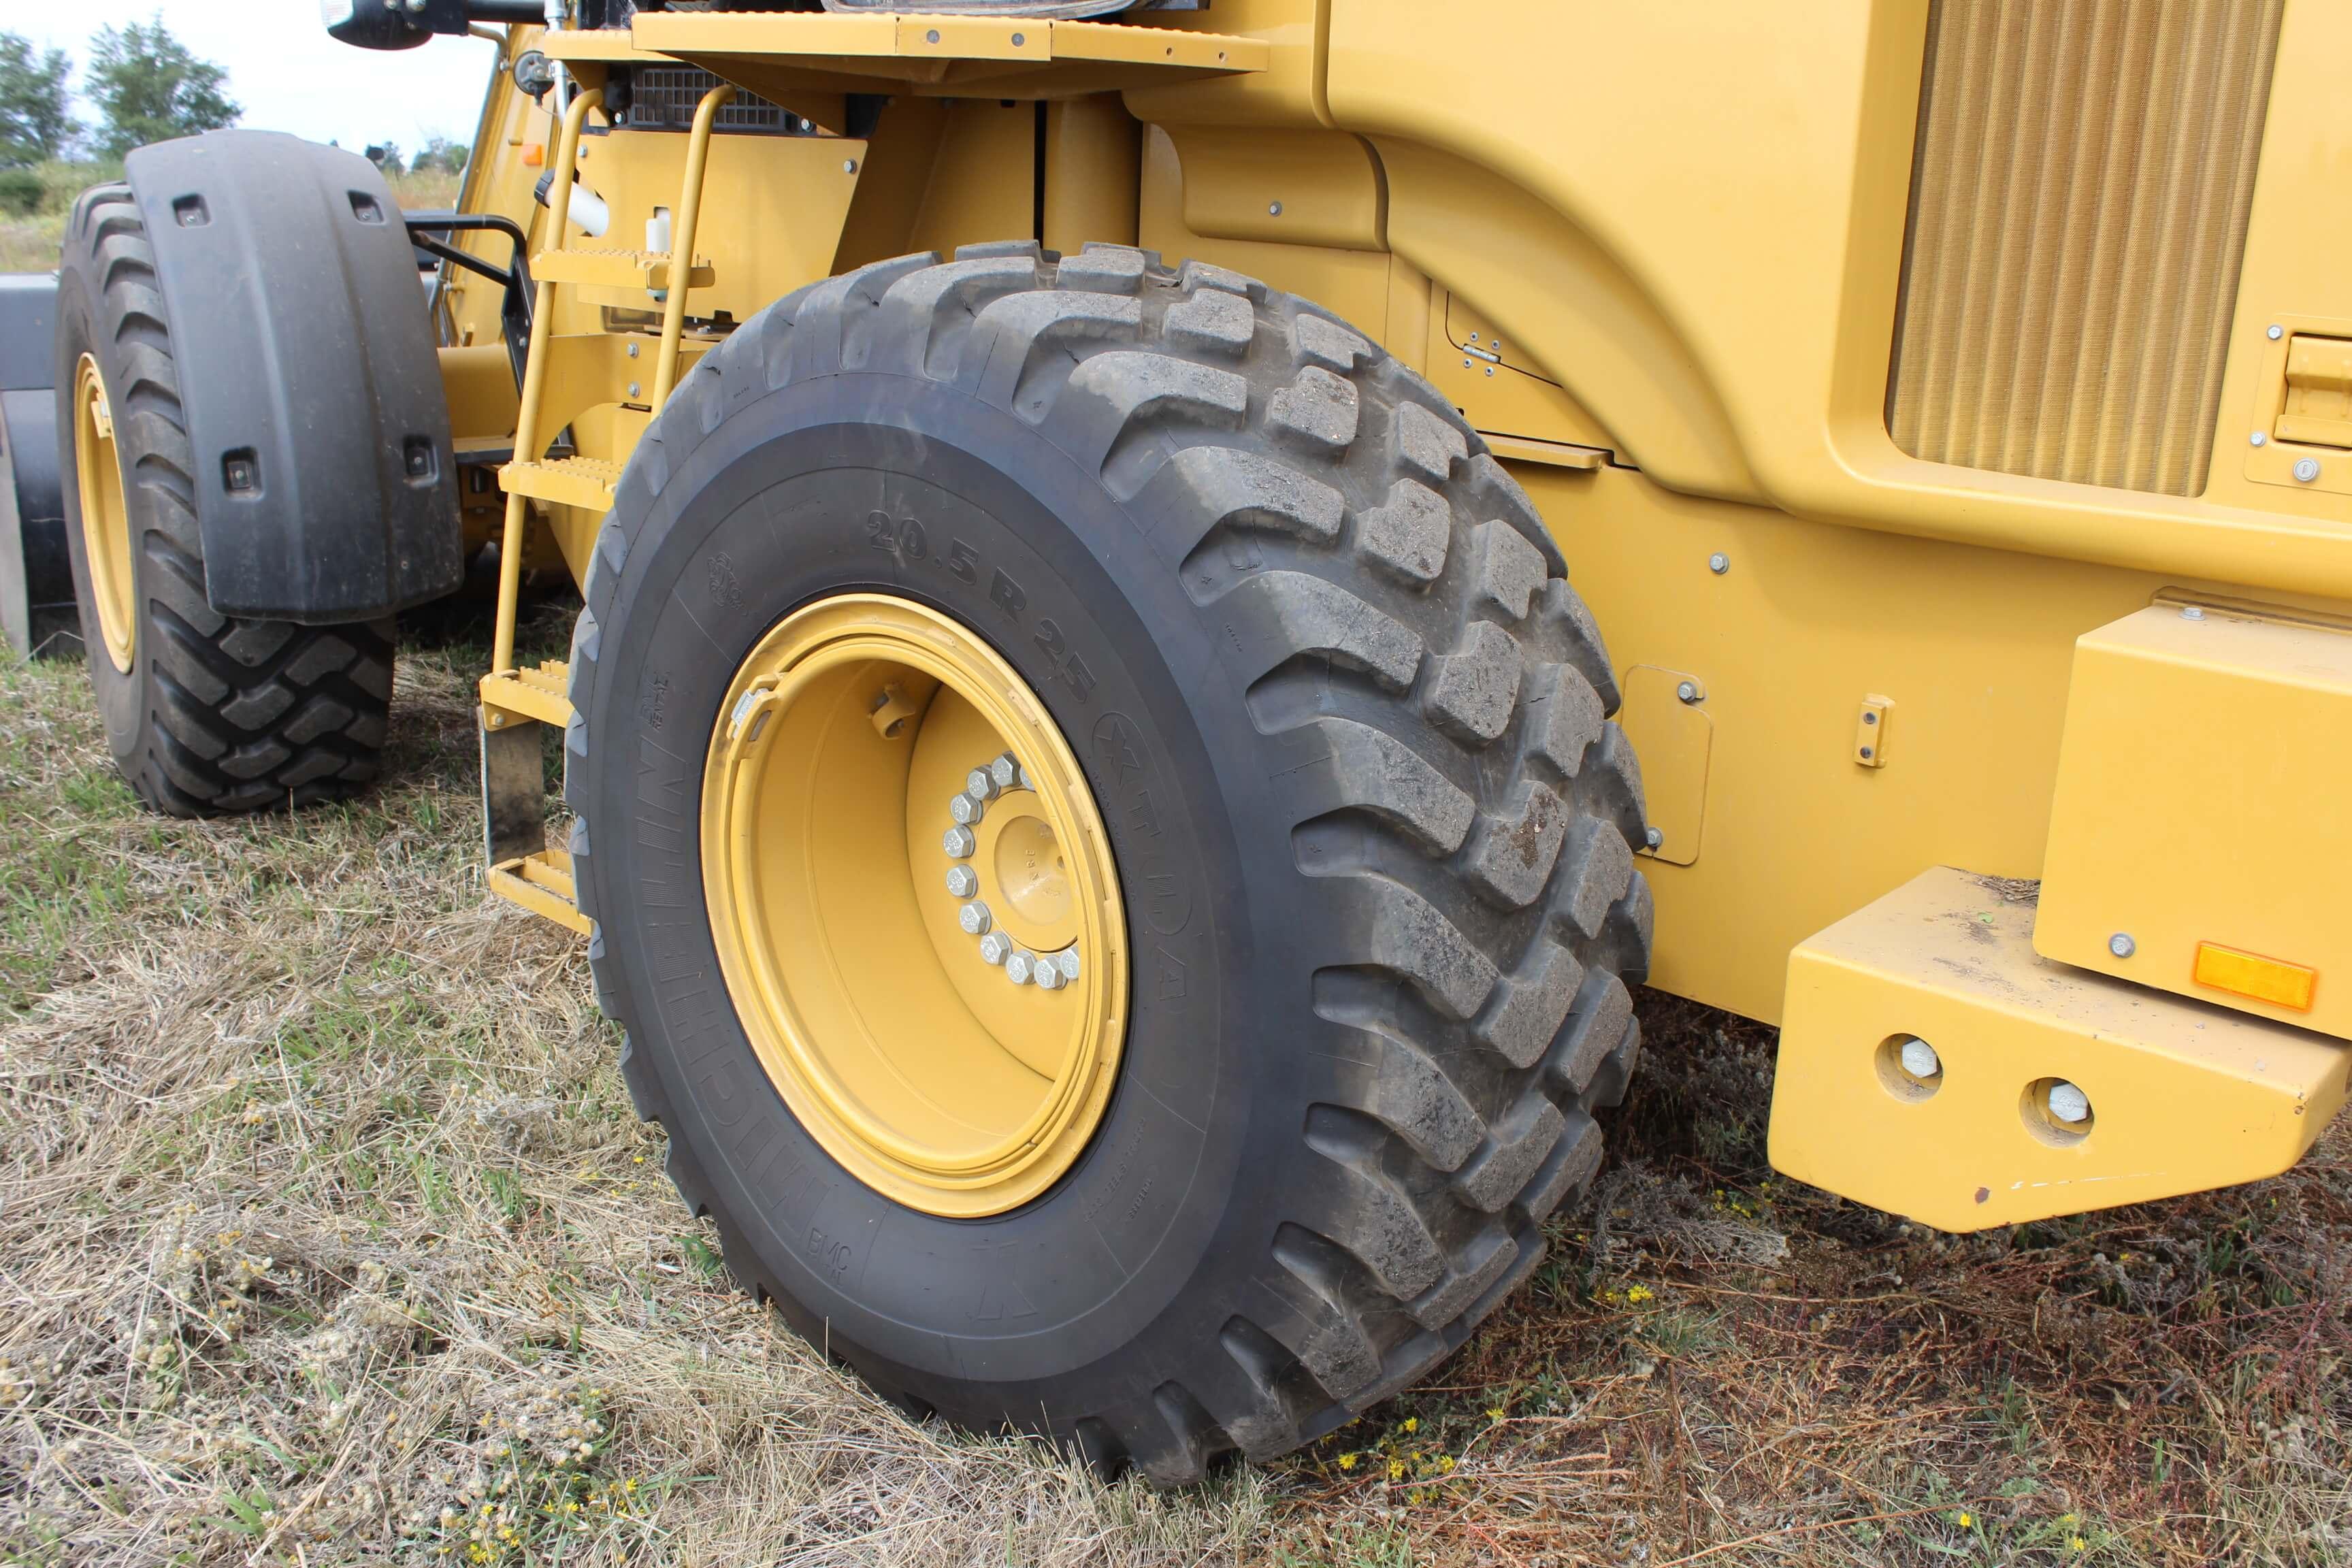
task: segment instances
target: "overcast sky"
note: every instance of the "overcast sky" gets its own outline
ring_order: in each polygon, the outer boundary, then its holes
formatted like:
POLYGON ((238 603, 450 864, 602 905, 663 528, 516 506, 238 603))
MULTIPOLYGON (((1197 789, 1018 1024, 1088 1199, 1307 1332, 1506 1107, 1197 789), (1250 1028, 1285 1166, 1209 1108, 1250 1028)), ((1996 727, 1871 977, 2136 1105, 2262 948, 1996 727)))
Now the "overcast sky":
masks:
MULTIPOLYGON (((75 58, 78 91, 91 35, 101 26, 149 21, 157 16, 194 54, 226 68, 229 95, 244 108, 241 124, 358 148, 388 138, 412 152, 434 133, 470 142, 495 49, 488 42, 440 37, 415 50, 375 53, 330 39, 320 23, 318 0, 72 0, 68 4, 37 5, 0 0, 0 28, 26 34, 38 46, 63 47, 75 58)), ((86 121, 92 117, 85 102, 78 107, 86 121)))

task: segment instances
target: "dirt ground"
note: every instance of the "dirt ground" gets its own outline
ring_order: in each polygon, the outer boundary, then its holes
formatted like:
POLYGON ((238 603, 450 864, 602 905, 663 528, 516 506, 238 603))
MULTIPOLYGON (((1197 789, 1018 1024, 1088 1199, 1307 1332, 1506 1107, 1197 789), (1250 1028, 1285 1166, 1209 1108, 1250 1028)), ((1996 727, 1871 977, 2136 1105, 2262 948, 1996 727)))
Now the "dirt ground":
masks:
MULTIPOLYGON (((35 1563, 1269 1564, 1269 1568, 1571 1564, 2323 1564, 2352 1562, 2347 1296, 2352 1286, 2352 1142, 2341 1126, 2290 1176, 2239 1191, 1958 1239, 1930 1234, 1774 1178, 1762 1158, 1771 1033, 1654 994, 1643 1002, 1649 1051, 1593 1200, 1555 1222, 1540 1275, 1429 1384, 1297 1457, 1175 1495, 1091 1479, 1036 1446, 908 1424, 742 1299, 661 1176, 661 1137, 631 1113, 576 942, 485 896, 478 868, 468 685, 483 661, 480 622, 457 616, 407 628, 387 787, 349 808, 222 824, 166 823, 142 813, 112 773, 78 666, 0 663, 0 1562, 35 1563)), ((536 631, 553 654, 568 624, 554 605, 536 631)))

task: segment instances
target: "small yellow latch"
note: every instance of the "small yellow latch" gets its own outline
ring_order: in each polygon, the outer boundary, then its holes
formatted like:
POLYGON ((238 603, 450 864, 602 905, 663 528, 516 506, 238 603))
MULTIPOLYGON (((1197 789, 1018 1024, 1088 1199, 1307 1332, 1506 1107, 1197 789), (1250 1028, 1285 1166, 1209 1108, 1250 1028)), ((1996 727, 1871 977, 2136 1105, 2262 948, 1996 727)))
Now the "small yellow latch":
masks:
POLYGON ((2352 447, 2352 340, 2297 332, 2289 341, 2286 361, 2284 399, 2273 430, 2277 439, 2303 444, 2352 447))
POLYGON ((1877 695, 1868 695, 1863 700, 1858 716, 1853 748, 1853 761, 1859 765, 1874 768, 1885 766, 1889 722, 1894 703, 1892 699, 1877 695))

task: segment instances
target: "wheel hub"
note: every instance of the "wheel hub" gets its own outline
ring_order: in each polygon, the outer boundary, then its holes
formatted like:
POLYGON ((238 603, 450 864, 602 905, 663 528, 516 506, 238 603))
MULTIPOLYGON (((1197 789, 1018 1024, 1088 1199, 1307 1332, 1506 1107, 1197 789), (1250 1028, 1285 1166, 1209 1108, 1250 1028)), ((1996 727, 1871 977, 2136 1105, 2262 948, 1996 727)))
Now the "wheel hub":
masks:
POLYGON ((1001 968, 1014 984, 1033 984, 1052 993, 1080 978, 1079 911, 1064 847, 1039 800, 1033 779, 1008 751, 968 771, 963 787, 946 803, 953 825, 941 837, 941 847, 950 863, 941 879, 950 896, 960 900, 958 927, 974 939, 974 951, 982 963, 1001 968))
POLYGON ((703 800, 704 890, 727 987, 763 1067, 796 1118, 840 1163, 883 1194, 926 1212, 967 1216, 1003 1212, 1045 1191, 1082 1152, 1108 1102, 1124 1034, 1127 935, 1106 833, 1075 758, 1037 697, 995 651, 937 610, 885 595, 845 595, 796 612, 762 638, 735 675, 712 738, 703 800))

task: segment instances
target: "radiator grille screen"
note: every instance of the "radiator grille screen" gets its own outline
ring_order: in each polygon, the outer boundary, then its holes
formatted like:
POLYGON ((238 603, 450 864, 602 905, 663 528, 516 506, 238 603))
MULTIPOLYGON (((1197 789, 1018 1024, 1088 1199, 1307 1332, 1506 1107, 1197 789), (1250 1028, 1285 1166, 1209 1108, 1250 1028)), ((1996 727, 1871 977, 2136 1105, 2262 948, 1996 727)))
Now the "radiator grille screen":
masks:
POLYGON ((1895 444, 1923 459, 2030 476, 2179 495, 2201 492, 2209 464, 2227 331, 2252 195, 2283 0, 1938 0, 1931 17, 1888 421, 1895 444))
MULTIPOLYGON (((720 83, 718 76, 698 68, 681 66, 638 67, 635 71, 627 122, 639 129, 690 129, 702 97, 720 83)), ((799 131, 798 119, 772 102, 747 91, 740 91, 735 99, 719 109, 712 125, 719 132, 751 132, 791 133, 799 131)))

